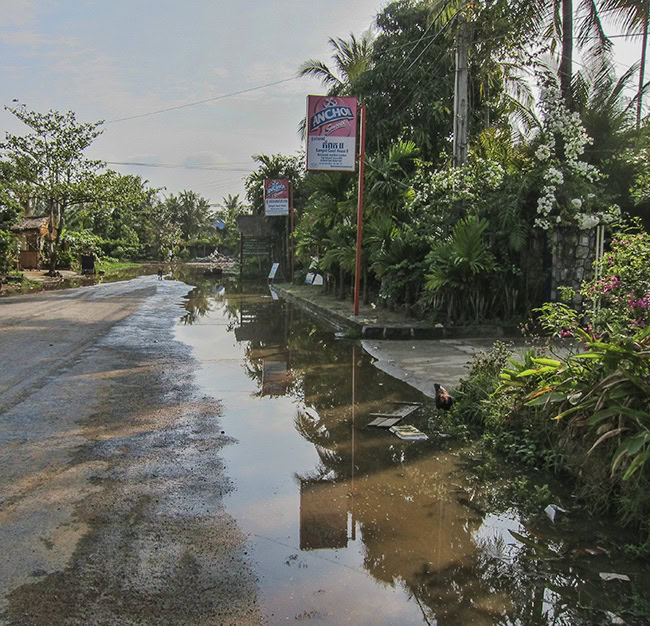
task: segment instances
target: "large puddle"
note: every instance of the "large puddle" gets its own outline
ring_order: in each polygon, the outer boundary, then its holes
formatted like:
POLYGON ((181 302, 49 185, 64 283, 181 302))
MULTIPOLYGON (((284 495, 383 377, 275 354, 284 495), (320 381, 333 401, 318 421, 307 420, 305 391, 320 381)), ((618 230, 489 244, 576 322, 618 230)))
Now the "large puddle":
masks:
MULTIPOLYGON (((463 450, 443 438, 406 442, 385 431, 366 427, 373 412, 385 410, 391 401, 427 401, 410 387, 377 370, 356 343, 338 339, 294 306, 273 298, 266 286, 239 287, 235 282, 203 283, 189 294, 176 330, 179 339, 191 345, 200 364, 196 378, 204 392, 223 401, 222 429, 239 441, 223 451, 228 473, 237 488, 226 498, 226 507, 249 538, 249 556, 260 578, 260 602, 270 624, 312 620, 333 624, 584 624, 617 623, 605 612, 622 581, 603 582, 598 573, 615 571, 605 557, 585 554, 598 535, 581 535, 539 519, 535 525, 523 521, 516 509, 506 503, 485 509, 479 491, 490 489, 469 472, 463 450)), ((426 410, 409 422, 426 427, 426 410)), ((639 577, 629 566, 624 573, 639 577)))

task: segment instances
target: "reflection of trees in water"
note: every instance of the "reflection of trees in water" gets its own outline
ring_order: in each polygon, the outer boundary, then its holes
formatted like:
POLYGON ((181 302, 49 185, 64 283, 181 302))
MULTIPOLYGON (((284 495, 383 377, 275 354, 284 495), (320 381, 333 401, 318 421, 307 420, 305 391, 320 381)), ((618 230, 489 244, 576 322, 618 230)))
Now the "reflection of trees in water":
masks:
MULTIPOLYGON (((285 393, 302 404, 293 421, 297 432, 314 446, 320 460, 312 471, 296 476, 301 489, 301 549, 341 548, 347 545, 347 514, 361 532, 364 548, 364 566, 375 579, 392 586, 402 586, 420 607, 425 622, 463 625, 470 623, 501 624, 593 624, 593 613, 578 608, 578 590, 586 586, 569 562, 544 561, 527 545, 510 554, 505 538, 478 539, 476 532, 485 521, 485 513, 476 507, 468 507, 464 490, 456 487, 463 481, 454 452, 434 452, 432 447, 389 439, 382 433, 357 428, 367 413, 384 407, 388 398, 405 399, 401 385, 382 376, 383 388, 377 385, 379 373, 365 360, 359 365, 355 404, 357 412, 356 447, 352 446, 352 345, 334 340, 331 334, 298 314, 290 325, 284 317, 291 314, 290 306, 258 306, 249 301, 243 305, 254 312, 246 352, 246 373, 262 387, 265 356, 284 351, 290 354, 290 378, 285 393)), ((241 303, 234 299, 234 309, 241 315, 241 303)))
POLYGON ((184 306, 187 312, 180 318, 181 323, 188 325, 194 324, 199 318, 203 317, 208 313, 213 310, 212 301, 212 294, 203 289, 196 287, 186 296, 186 300, 184 306))
POLYGON ((174 277, 195 286, 185 298, 184 307, 187 312, 180 318, 181 323, 190 325, 195 323, 200 319, 212 311, 217 310, 221 310, 225 317, 230 319, 236 315, 225 299, 223 294, 218 292, 219 287, 223 286, 223 283, 217 283, 212 280, 207 280, 200 276, 197 270, 189 271, 186 270, 177 274, 175 270, 174 277))

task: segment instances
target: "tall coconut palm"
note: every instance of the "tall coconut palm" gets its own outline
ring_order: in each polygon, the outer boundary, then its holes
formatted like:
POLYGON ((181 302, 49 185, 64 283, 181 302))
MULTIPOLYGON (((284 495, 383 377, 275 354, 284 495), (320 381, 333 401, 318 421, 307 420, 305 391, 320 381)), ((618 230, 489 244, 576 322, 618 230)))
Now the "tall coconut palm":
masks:
MULTIPOLYGON (((567 103, 571 104, 571 84, 573 73, 574 38, 579 46, 591 56, 599 57, 611 50, 612 44, 606 35, 600 20, 598 3, 594 0, 578 0, 576 7, 573 0, 518 0, 514 3, 509 0, 498 0, 479 10, 474 6, 467 9, 470 26, 483 22, 482 16, 486 17, 487 23, 508 24, 519 33, 535 34, 550 41, 552 53, 560 49, 559 75, 562 95, 567 103), (500 12, 516 17, 512 19, 492 19, 500 12), (574 22, 577 27, 577 37, 574 37, 574 22)), ((431 6, 433 15, 440 11, 441 24, 451 19, 461 6, 466 4, 466 0, 434 0, 431 6)), ((507 40, 507 35, 504 31, 497 38, 507 40)))
POLYGON ((561 93, 568 106, 572 108, 572 93, 574 42, 585 52, 588 59, 604 59, 612 48, 612 43, 606 34, 600 18, 599 3, 594 0, 579 0, 574 4, 573 0, 533 0, 531 4, 535 11, 535 32, 550 41, 552 54, 559 48, 559 67, 558 71, 561 93))
MULTIPOLYGON (((329 38, 329 43, 333 50, 332 58, 334 62, 335 72, 323 61, 311 59, 303 63, 298 70, 298 75, 302 77, 307 76, 319 79, 328 90, 327 95, 352 96, 354 82, 370 67, 374 37, 373 29, 368 29, 358 38, 351 32, 349 40, 329 38)), ((298 132, 301 138, 305 137, 306 120, 304 119, 299 123, 298 132)))
POLYGON ((368 68, 371 62, 372 46, 374 34, 370 28, 358 38, 351 33, 348 41, 341 38, 330 38, 329 43, 333 50, 332 57, 336 73, 323 61, 311 59, 303 63, 298 70, 298 76, 307 76, 319 79, 328 89, 328 95, 350 95, 350 90, 355 80, 359 78, 368 68))
POLYGON ((642 40, 636 108, 636 127, 639 128, 641 123, 643 94, 648 37, 649 12, 650 0, 602 0, 601 4, 604 11, 611 12, 616 22, 623 27, 628 35, 633 36, 642 35, 642 40))

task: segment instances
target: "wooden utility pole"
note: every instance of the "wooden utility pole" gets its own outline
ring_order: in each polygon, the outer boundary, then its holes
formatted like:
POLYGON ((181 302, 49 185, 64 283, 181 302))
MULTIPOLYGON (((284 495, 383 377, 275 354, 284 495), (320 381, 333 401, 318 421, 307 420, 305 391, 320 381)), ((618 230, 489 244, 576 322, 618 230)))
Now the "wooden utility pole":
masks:
POLYGON ((467 0, 460 0, 458 11, 458 27, 456 49, 456 62, 454 104, 453 151, 453 167, 461 167, 467 162, 468 142, 468 84, 469 80, 468 65, 469 31, 466 13, 467 0))

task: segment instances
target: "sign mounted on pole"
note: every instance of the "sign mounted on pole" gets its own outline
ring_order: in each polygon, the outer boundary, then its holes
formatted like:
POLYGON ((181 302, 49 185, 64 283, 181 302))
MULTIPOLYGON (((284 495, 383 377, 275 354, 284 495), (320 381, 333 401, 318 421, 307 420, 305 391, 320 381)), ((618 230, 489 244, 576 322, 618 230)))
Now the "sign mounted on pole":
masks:
POLYGON ((307 96, 307 170, 320 171, 355 171, 357 112, 357 99, 332 96, 307 96))
POLYGON ((264 203, 266 216, 284 216, 289 215, 289 183, 288 179, 268 179, 264 181, 264 203))

